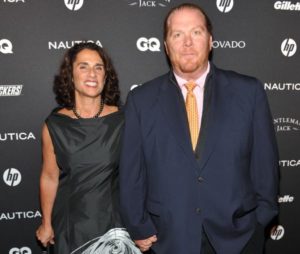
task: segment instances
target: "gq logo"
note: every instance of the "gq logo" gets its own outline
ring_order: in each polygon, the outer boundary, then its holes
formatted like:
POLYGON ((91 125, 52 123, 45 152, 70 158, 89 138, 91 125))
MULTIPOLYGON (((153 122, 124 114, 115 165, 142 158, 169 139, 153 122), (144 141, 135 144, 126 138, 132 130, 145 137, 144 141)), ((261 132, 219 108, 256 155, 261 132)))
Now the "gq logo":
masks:
POLYGON ((217 0, 216 4, 218 9, 219 9, 220 12, 222 12, 226 13, 230 11, 231 11, 231 8, 232 10, 234 4, 234 0, 217 0))
POLYGON ((284 235, 285 231, 283 227, 284 226, 278 225, 276 226, 274 226, 271 230, 271 235, 270 235, 273 240, 280 240, 284 235))
POLYGON ((293 56, 296 52, 297 48, 297 44, 296 43, 293 39, 289 38, 288 38, 284 40, 281 45, 281 50, 283 55, 289 57, 293 56))
POLYGON ((13 53, 12 49, 13 47, 11 42, 7 39, 0 39, 0 52, 4 54, 11 54, 13 53))
POLYGON ((3 175, 3 179, 6 184, 10 186, 17 186, 21 181, 21 174, 17 169, 13 168, 8 168, 10 169, 6 169, 3 175))
POLYGON ((142 37, 138 39, 136 44, 138 49, 143 52, 147 51, 148 50, 155 52, 156 51, 160 51, 160 41, 156 38, 153 37, 148 39, 144 37, 142 37))
POLYGON ((23 247, 19 248, 13 247, 15 248, 10 249, 9 254, 32 254, 32 253, 31 249, 27 247, 23 247))
POLYGON ((76 11, 78 10, 83 6, 84 0, 64 0, 66 6, 69 10, 76 11))

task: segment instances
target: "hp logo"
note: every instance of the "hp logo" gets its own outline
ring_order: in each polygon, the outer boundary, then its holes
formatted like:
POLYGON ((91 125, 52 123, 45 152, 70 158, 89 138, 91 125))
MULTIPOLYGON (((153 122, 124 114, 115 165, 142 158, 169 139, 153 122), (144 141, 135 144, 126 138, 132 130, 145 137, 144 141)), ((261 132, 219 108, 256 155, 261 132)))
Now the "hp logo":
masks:
POLYGON ((23 247, 19 248, 13 247, 15 248, 10 249, 9 254, 32 254, 32 253, 31 249, 27 247, 23 247))
POLYGON ((21 174, 17 169, 13 168, 8 168, 10 169, 6 169, 3 175, 3 179, 6 184, 10 186, 17 186, 21 181, 21 174))
POLYGON ((231 11, 231 8, 232 10, 234 4, 234 0, 217 0, 216 4, 218 9, 219 9, 220 12, 226 13, 230 11, 231 11))
POLYGON ((66 7, 70 10, 75 11, 79 10, 82 6, 84 2, 84 0, 64 0, 66 7))
POLYGON ((283 55, 289 57, 293 56, 296 52, 297 48, 297 44, 296 43, 293 39, 289 38, 288 38, 284 40, 281 45, 281 50, 283 55))
POLYGON ((276 226, 274 226, 271 230, 271 236, 270 234, 271 239, 276 240, 280 240, 284 235, 285 231, 283 227, 284 226, 278 225, 276 226))
POLYGON ((143 52, 149 50, 154 52, 156 51, 160 51, 160 42, 157 38, 151 37, 153 38, 148 39, 144 37, 142 37, 138 39, 136 44, 138 49, 143 52))

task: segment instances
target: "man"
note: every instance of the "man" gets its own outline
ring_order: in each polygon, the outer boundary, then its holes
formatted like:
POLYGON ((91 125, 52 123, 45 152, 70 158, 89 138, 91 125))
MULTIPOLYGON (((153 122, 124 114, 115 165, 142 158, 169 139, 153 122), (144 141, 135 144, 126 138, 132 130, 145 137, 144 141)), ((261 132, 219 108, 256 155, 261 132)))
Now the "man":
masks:
POLYGON ((215 253, 219 254, 262 253, 264 241, 264 228, 278 212, 276 201, 278 180, 278 160, 274 129, 266 95, 260 82, 256 79, 229 71, 220 70, 208 61, 212 45, 212 30, 210 21, 201 8, 192 4, 183 4, 170 11, 165 21, 165 46, 172 68, 170 72, 153 80, 134 90, 128 96, 125 115, 125 127, 120 172, 121 210, 126 227, 141 250, 146 251, 151 248, 156 254, 200 254, 215 253))

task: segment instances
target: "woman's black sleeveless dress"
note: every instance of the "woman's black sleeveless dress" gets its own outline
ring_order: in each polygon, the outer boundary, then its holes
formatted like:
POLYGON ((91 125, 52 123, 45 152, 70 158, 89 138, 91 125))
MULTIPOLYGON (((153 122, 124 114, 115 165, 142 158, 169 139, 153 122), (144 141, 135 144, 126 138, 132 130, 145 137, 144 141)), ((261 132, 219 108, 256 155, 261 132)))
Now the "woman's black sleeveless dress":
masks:
POLYGON ((62 114, 56 112, 59 110, 54 110, 46 120, 46 122, 53 144, 57 162, 60 169, 59 185, 52 214, 52 223, 55 235, 55 244, 51 248, 51 253, 59 254, 98 253, 140 253, 133 243, 130 239, 128 234, 122 226, 119 214, 118 201, 118 167, 120 151, 120 141, 124 118, 123 113, 120 111, 98 118, 80 119, 74 119, 62 114), (110 252, 113 248, 116 252, 110 252))

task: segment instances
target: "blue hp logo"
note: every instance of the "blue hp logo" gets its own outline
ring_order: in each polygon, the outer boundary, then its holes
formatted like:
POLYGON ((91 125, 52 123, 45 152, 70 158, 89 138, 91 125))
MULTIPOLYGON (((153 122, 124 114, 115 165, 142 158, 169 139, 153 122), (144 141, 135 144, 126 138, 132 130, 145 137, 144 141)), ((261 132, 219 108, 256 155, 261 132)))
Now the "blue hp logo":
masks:
POLYGON ((297 44, 296 43, 293 39, 289 38, 288 38, 284 40, 281 45, 281 50, 283 55, 289 57, 293 56, 296 52, 297 48, 297 44))
POLYGON ((220 12, 226 13, 230 11, 231 11, 231 8, 232 10, 234 4, 234 0, 217 0, 216 4, 218 9, 219 9, 220 12))
POLYGON ((17 186, 21 181, 21 174, 17 169, 13 168, 8 168, 10 169, 6 169, 3 175, 3 179, 6 184, 10 186, 17 186))
POLYGON ((64 0, 66 7, 70 10, 75 11, 79 10, 82 6, 84 2, 84 0, 64 0))

